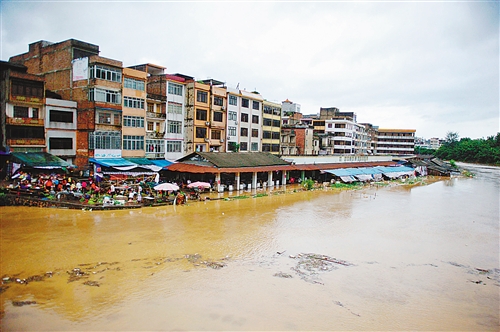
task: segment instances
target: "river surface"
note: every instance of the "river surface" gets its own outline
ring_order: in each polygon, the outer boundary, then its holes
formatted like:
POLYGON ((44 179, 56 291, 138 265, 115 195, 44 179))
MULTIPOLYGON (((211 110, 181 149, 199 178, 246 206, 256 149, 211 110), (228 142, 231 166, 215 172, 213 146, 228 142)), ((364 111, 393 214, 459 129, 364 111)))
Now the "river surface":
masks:
POLYGON ((422 184, 366 187, 360 190, 320 190, 279 194, 245 199, 196 202, 183 206, 171 206, 115 211, 90 211, 19 207, 0 207, 1 252, 0 274, 5 278, 25 280, 29 283, 4 282, 0 302, 2 331, 163 330, 425 330, 499 331, 500 268, 499 263, 499 212, 500 168, 462 165, 477 174, 474 178, 429 178, 422 184))

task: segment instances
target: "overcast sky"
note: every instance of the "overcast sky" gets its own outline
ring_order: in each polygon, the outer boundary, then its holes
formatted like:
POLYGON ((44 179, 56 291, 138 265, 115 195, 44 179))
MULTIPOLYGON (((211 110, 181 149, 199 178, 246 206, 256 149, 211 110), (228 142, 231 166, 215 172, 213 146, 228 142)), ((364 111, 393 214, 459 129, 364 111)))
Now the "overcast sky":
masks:
POLYGON ((41 40, 57 42, 72 38, 98 45, 102 56, 122 61, 124 66, 146 63, 152 63, 166 67, 168 73, 180 73, 200 79, 211 78, 226 82, 226 86, 260 92, 265 99, 278 102, 288 99, 301 105, 302 114, 318 114, 320 107, 336 107, 345 112, 356 112, 358 122, 367 122, 382 128, 416 129, 419 137, 444 137, 448 131, 458 132, 460 137, 480 138, 495 135, 499 130, 499 6, 497 1, 445 2, 414 1, 348 2, 193 1, 189 2, 81 1, 15 1, 1 0, 1 60, 8 60, 10 56, 27 52, 30 43, 41 40))

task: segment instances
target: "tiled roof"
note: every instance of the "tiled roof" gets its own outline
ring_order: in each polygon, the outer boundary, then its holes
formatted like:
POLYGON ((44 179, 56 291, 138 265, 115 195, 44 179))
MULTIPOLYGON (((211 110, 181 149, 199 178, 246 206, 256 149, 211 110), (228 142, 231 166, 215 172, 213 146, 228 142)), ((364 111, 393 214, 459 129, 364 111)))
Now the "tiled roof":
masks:
POLYGON ((274 166, 286 166, 291 164, 277 156, 270 153, 261 152, 239 153, 234 152, 230 153, 208 152, 195 152, 178 160, 179 162, 190 163, 199 165, 214 166, 218 168, 242 168, 251 167, 274 166), (200 158, 205 160, 199 160, 200 158))

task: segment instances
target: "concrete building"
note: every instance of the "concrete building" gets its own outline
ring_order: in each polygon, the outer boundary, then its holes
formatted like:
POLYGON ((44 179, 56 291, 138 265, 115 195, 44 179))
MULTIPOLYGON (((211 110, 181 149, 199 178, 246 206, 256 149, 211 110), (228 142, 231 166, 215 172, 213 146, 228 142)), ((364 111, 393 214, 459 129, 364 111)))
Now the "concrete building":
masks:
POLYGON ((257 152, 261 151, 262 125, 262 103, 264 99, 262 97, 258 92, 248 92, 244 90, 240 90, 241 97, 240 118, 240 152, 257 152))
POLYGON ((46 116, 45 120, 47 147, 47 152, 60 158, 73 165, 76 157, 77 114, 77 102, 50 98, 46 98, 45 112, 46 116))
POLYGON ((282 112, 280 104, 264 100, 263 103, 263 111, 262 118, 263 116, 262 129, 262 152, 269 152, 273 154, 280 154, 280 143, 281 121, 281 116, 282 112))
POLYGON ((378 129, 377 139, 376 146, 376 153, 379 154, 404 155, 410 155, 414 154, 415 140, 415 129, 378 129))
POLYGON ((89 158, 116 158, 122 156, 122 62, 99 56, 99 46, 72 39, 56 43, 41 41, 30 44, 28 52, 11 57, 9 62, 23 64, 28 68, 28 72, 45 79, 46 88, 60 95, 62 99, 76 101, 78 104, 77 137, 75 164, 80 167, 88 166, 89 158))
POLYGON ((239 151, 240 143, 240 125, 241 109, 240 111, 241 103, 241 97, 240 90, 228 87, 227 88, 227 128, 226 147, 226 151, 237 152, 239 151))
POLYGON ((123 101, 122 110, 123 114, 122 123, 122 143, 123 141, 122 157, 142 158, 145 157, 145 126, 146 120, 146 84, 147 76, 146 72, 130 68, 123 68, 123 101))
POLYGON ((45 123, 45 112, 44 108, 45 100, 45 90, 43 78, 28 73, 26 66, 9 63, 4 61, 0 61, 0 68, 1 72, 0 81, 1 131, 0 129, 1 152, 46 152, 45 123))

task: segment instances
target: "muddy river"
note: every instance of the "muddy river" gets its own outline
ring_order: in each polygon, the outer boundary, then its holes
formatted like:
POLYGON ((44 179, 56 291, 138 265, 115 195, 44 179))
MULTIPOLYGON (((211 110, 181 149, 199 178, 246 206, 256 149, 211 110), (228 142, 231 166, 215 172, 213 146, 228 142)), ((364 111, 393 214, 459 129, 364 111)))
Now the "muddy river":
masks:
POLYGON ((184 205, 114 211, 91 211, 13 207, 0 207, 1 252, 0 273, 3 279, 0 303, 2 331, 47 330, 51 331, 114 330, 403 330, 499 330, 500 269, 499 264, 499 210, 500 168, 465 165, 477 175, 473 178, 432 178, 422 184, 377 186, 366 187, 360 190, 320 190, 305 192, 271 193, 267 196, 234 200, 214 200, 184 205))

